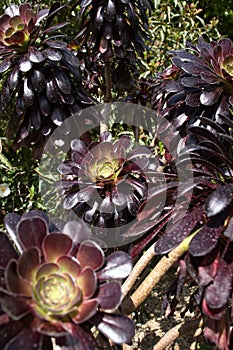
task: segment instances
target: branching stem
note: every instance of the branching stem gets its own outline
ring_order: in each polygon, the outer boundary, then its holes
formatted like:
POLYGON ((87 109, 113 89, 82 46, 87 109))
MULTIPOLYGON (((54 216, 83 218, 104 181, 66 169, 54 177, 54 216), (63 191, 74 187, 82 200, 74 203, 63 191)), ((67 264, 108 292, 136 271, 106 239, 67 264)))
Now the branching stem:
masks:
MULTIPOLYGON (((179 245, 168 254, 168 257, 164 256, 153 269, 150 273, 131 296, 122 303, 122 312, 126 314, 131 314, 134 310, 138 308, 141 303, 147 298, 154 287, 179 258, 188 250, 189 244, 191 240, 196 233, 196 232, 191 235, 183 240, 179 245)), ((126 291, 126 286, 125 289, 126 291)))

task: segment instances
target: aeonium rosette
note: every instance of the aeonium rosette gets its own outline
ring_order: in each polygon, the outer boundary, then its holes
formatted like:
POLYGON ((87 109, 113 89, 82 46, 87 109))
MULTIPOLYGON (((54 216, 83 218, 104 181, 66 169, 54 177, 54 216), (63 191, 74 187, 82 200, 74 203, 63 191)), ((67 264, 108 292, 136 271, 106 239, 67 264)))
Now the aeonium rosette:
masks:
POLYGON ((17 244, 20 254, 15 251, 11 242, 6 234, 0 233, 1 249, 0 268, 5 277, 1 279, 0 300, 0 332, 5 335, 0 340, 0 349, 12 349, 22 343, 25 349, 53 349, 52 337, 57 344, 63 347, 74 345, 74 349, 97 349, 98 341, 92 334, 91 327, 95 326, 104 336, 104 342, 108 343, 108 337, 116 344, 131 342, 134 332, 133 322, 125 316, 104 311, 118 308, 121 301, 121 287, 117 279, 126 277, 131 269, 131 261, 127 254, 123 252, 112 253, 105 259, 103 250, 97 243, 88 239, 89 233, 87 228, 82 222, 69 222, 64 225, 63 232, 49 232, 49 223, 46 217, 39 212, 32 211, 22 217, 15 214, 8 214, 4 220, 11 237, 17 244))
MULTIPOLYGON (((105 132, 100 135, 100 140, 86 145, 83 141, 78 139, 71 141, 71 153, 68 159, 59 165, 58 170, 63 178, 55 185, 62 190, 63 199, 63 207, 66 209, 72 209, 78 217, 82 218, 87 223, 99 229, 112 228, 118 233, 121 227, 131 222, 135 219, 138 210, 143 201, 147 198, 148 188, 150 181, 149 170, 154 164, 150 164, 151 151, 146 147, 135 145, 128 135, 124 135, 114 141, 110 132, 105 132)), ((106 237, 106 232, 101 231, 101 235, 106 237)))
POLYGON ((79 60, 74 52, 64 40, 64 35, 58 32, 68 23, 59 23, 52 25, 53 20, 62 7, 59 2, 55 2, 49 9, 45 8, 40 10, 27 3, 19 5, 13 4, 5 9, 4 13, 0 17, 0 77, 1 81, 0 94, 0 109, 2 113, 8 107, 8 114, 11 118, 8 127, 8 136, 14 139, 14 146, 18 148, 23 145, 34 147, 34 157, 40 157, 48 135, 67 118, 72 114, 80 111, 93 103, 88 93, 83 86, 79 60))

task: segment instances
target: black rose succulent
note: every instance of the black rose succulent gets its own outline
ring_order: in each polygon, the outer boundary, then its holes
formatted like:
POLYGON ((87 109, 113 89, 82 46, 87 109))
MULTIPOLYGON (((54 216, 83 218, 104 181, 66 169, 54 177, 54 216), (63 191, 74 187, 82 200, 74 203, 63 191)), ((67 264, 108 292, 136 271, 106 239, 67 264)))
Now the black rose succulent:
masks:
POLYGON ((144 40, 147 36, 146 32, 148 24, 148 14, 151 10, 153 6, 151 0, 134 0, 126 1, 122 0, 118 1, 114 0, 94 1, 81 0, 75 3, 81 7, 81 14, 84 18, 82 27, 82 31, 78 34, 77 38, 87 45, 88 49, 94 44, 94 53, 102 53, 104 60, 108 60, 113 56, 113 52, 118 58, 128 57, 134 62, 136 53, 142 56, 145 47, 144 40))
POLYGON ((50 10, 44 9, 34 11, 30 4, 26 3, 19 6, 11 5, 0 18, 0 76, 2 80, 1 94, 1 110, 5 109, 14 99, 15 103, 14 111, 10 110, 11 116, 9 124, 9 135, 15 138, 15 148, 24 145, 34 145, 35 155, 41 154, 45 138, 72 113, 80 112, 82 108, 91 104, 91 99, 83 86, 79 68, 79 62, 73 51, 69 48, 65 42, 56 39, 57 30, 65 26, 65 22, 52 26, 52 20, 60 8, 59 3, 55 3, 50 10))
POLYGON ((217 42, 207 42, 201 38, 197 45, 187 44, 187 49, 174 51, 172 61, 174 65, 159 75, 155 85, 152 100, 153 107, 163 115, 174 123, 175 127, 179 128, 185 132, 186 126, 196 123, 198 125, 206 125, 206 119, 210 119, 217 122, 222 127, 227 127, 223 118, 230 116, 233 103, 233 73, 232 69, 233 55, 233 48, 231 40, 227 38, 222 39, 217 42))
POLYGON ((147 196, 148 186, 148 178, 147 174, 150 152, 147 148, 138 146, 131 150, 131 139, 127 136, 123 136, 114 142, 111 139, 112 135, 108 132, 101 133, 100 142, 92 142, 88 147, 82 140, 73 140, 71 143, 71 154, 70 159, 61 164, 58 169, 62 176, 62 180, 58 183, 62 189, 64 198, 63 205, 65 209, 73 209, 76 214, 89 224, 99 228, 120 228, 133 220, 136 216, 138 209, 147 196))
POLYGON ((121 301, 121 287, 117 279, 127 276, 132 267, 131 260, 125 252, 112 253, 105 258, 104 253, 100 246, 88 238, 89 234, 87 227, 82 222, 69 222, 65 224, 62 233, 50 225, 47 216, 40 212, 33 211, 21 216, 14 214, 8 214, 5 218, 5 224, 18 249, 16 251, 7 234, 0 232, 1 251, 0 266, 1 277, 0 286, 0 349, 38 349, 50 350, 59 347, 69 349, 71 344, 73 349, 84 349, 89 350, 100 349, 100 345, 109 347, 109 336, 115 344, 130 342, 134 333, 134 326, 132 321, 123 315, 109 311, 118 307, 121 301), (95 339, 92 329, 94 325, 104 336, 95 339))

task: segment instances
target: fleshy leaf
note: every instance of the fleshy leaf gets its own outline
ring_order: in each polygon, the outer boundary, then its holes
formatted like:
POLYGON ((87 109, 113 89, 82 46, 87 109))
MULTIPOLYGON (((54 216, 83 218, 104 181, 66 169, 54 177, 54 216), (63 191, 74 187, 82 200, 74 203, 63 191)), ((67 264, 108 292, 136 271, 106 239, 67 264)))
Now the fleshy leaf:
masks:
POLYGON ((229 205, 233 198, 233 185, 231 184, 226 184, 228 185, 218 187, 208 198, 206 201, 205 210, 207 216, 210 217, 214 216, 220 213, 229 205))
POLYGON ((80 288, 82 292, 83 297, 86 298, 91 298, 93 295, 96 289, 97 283, 96 276, 92 269, 90 268, 85 268, 77 278, 76 277, 77 284, 80 288))
POLYGON ((10 260, 13 259, 17 259, 18 256, 14 249, 12 244, 9 240, 5 233, 1 232, 0 233, 0 268, 5 268, 10 260))
POLYGON ((51 340, 39 333, 32 330, 33 329, 27 328, 25 327, 23 330, 10 341, 9 341, 7 346, 7 350, 16 350, 14 349, 21 350, 31 350, 33 349, 52 350, 53 348, 51 340), (46 348, 45 346, 46 343, 46 348))
POLYGON ((75 323, 77 324, 82 323, 86 321, 92 317, 96 313, 98 305, 97 301, 93 299, 94 300, 89 299, 91 300, 83 301, 81 304, 78 308, 78 314, 74 317, 72 318, 74 322, 75 323))
POLYGON ((78 251, 77 258, 82 268, 89 267, 95 270, 99 269, 103 264, 104 260, 104 254, 101 248, 98 244, 93 241, 88 240, 83 242, 82 243, 78 251))
POLYGON ((192 212, 185 215, 182 221, 175 228, 175 229, 169 232, 164 234, 156 243, 155 248, 155 253, 158 254, 164 254, 168 252, 181 243, 184 238, 190 234, 199 221, 200 221, 204 211, 203 206, 197 206, 192 212))
POLYGON ((22 323, 21 323, 17 321, 13 321, 0 325, 0 348, 3 349, 8 342, 10 340, 16 336, 22 329, 23 327, 22 323))
POLYGON ((213 283, 208 286, 207 287, 205 291, 205 296, 206 302, 208 306, 209 307, 213 309, 219 309, 225 306, 228 302, 229 297, 230 295, 232 283, 232 267, 223 260, 219 262, 219 264, 216 276, 215 275, 213 283))
POLYGON ((222 228, 221 226, 217 227, 210 227, 206 225, 198 232, 197 233, 191 241, 190 243, 189 250, 190 254, 194 256, 203 256, 211 252, 216 246, 218 242, 219 238, 221 234, 222 228))
POLYGON ((71 238, 63 234, 57 233, 53 233, 48 235, 47 235, 43 243, 43 250, 45 258, 47 262, 56 262, 59 257, 66 255, 68 255, 72 247, 72 242, 71 238))
POLYGON ((21 278, 18 274, 17 267, 17 263, 15 260, 11 260, 8 264, 5 271, 5 280, 8 291, 18 294, 30 296, 31 294, 31 285, 26 281, 21 278))
POLYGON ((1 306, 4 312, 9 315, 12 319, 17 321, 29 313, 29 308, 26 303, 26 302, 23 298, 19 297, 16 298, 14 294, 13 296, 5 291, 0 289, 0 300, 1 306))
POLYGON ((108 337, 116 344, 130 343, 134 335, 135 331, 135 329, 133 321, 127 317, 123 315, 117 314, 103 314, 103 316, 98 318, 100 319, 94 318, 94 322, 96 325, 97 329, 107 337, 108 337))
POLYGON ((111 282, 100 285, 98 294, 97 298, 100 308, 105 309, 111 309, 116 308, 119 306, 121 299, 121 286, 119 282, 114 281, 112 282, 111 282))
POLYGON ((106 261, 104 268, 99 271, 98 271, 97 275, 99 280, 104 281, 102 280, 113 279, 119 279, 127 277, 131 271, 132 267, 132 261, 128 254, 118 251, 120 252, 114 252, 107 256, 106 261))
POLYGON ((64 350, 71 350, 71 346, 73 349, 84 350, 95 350, 99 347, 98 346, 91 332, 86 331, 82 328, 77 325, 75 325, 71 323, 67 323, 63 326, 66 332, 66 336, 64 337, 57 337, 56 339, 56 343, 59 347, 59 349, 64 350))
POLYGON ((30 282, 34 281, 35 275, 40 263, 39 249, 38 251, 38 248, 30 248, 21 255, 18 262, 18 272, 20 276, 30 282))
POLYGON ((17 227, 18 233, 19 238, 24 248, 27 249, 31 247, 38 247, 41 252, 42 250, 42 242, 48 231, 48 228, 46 222, 42 218, 38 217, 33 217, 29 218, 23 218, 19 223, 17 227))
POLYGON ((69 256, 62 256, 57 260, 57 264, 59 265, 62 272, 66 272, 70 274, 71 276, 75 278, 80 274, 81 270, 79 263, 73 258, 69 256))

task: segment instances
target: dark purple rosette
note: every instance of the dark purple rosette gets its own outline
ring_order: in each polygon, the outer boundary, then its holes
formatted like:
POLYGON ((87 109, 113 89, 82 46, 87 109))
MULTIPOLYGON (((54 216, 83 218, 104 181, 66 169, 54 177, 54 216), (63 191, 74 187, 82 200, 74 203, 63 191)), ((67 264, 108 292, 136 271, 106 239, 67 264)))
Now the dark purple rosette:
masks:
POLYGON ((52 21, 57 13, 61 8, 58 3, 54 3, 50 9, 35 10, 28 2, 20 5, 11 5, 0 18, 0 76, 2 83, 0 95, 1 111, 11 105, 14 98, 15 112, 9 111, 11 117, 8 128, 10 137, 14 138, 16 147, 23 145, 33 145, 35 150, 35 156, 39 156, 43 150, 43 146, 47 136, 70 115, 81 110, 92 103, 90 96, 83 87, 79 61, 74 53, 65 42, 61 41, 61 35, 58 31, 66 25, 66 22, 52 25, 52 21))
POLYGON ((49 223, 45 215, 38 212, 33 211, 21 217, 15 214, 8 214, 5 219, 5 224, 12 239, 16 242, 19 249, 15 251, 11 242, 6 234, 0 233, 1 247, 0 269, 2 273, 0 295, 1 312, 0 317, 0 345, 1 349, 53 349, 56 343, 63 349, 69 349, 71 345, 73 349, 99 349, 99 339, 93 336, 93 326, 104 335, 102 341, 109 345, 109 338, 116 344, 129 343, 134 335, 134 326, 131 320, 125 316, 111 311, 119 306, 121 301, 121 287, 117 279, 127 277, 133 264, 127 254, 122 252, 111 253, 106 259, 103 251, 97 243, 88 239, 89 232, 86 226, 80 222, 69 222, 64 225, 63 232, 49 232, 49 223))

